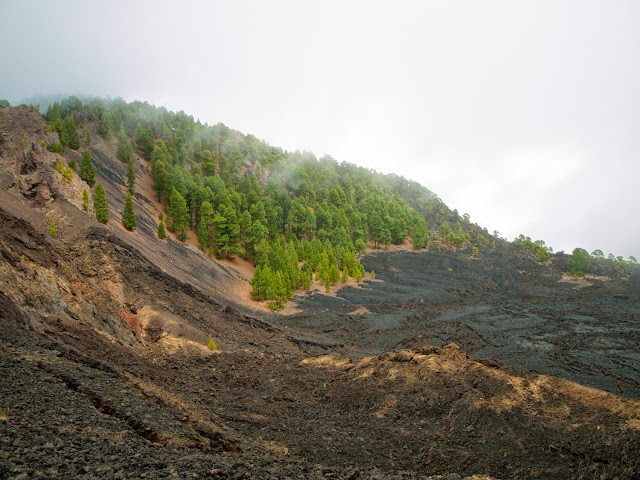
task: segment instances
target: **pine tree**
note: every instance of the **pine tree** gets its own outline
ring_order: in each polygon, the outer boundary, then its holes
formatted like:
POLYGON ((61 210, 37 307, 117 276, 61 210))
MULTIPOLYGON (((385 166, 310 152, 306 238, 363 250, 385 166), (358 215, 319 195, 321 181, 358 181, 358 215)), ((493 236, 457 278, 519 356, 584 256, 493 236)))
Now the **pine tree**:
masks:
POLYGON ((417 220, 413 227, 411 231, 411 239, 415 250, 418 250, 427 246, 429 239, 428 230, 424 218, 420 216, 417 220))
POLYGON ((109 206, 107 201, 105 192, 101 182, 98 182, 95 189, 94 198, 94 210, 96 215, 96 219, 100 222, 104 224, 108 223, 109 215, 109 206))
POLYGON ((133 149, 127 137, 124 129, 121 125, 118 135, 118 139, 117 158, 124 163, 124 162, 128 162, 130 158, 133 153, 133 149))
POLYGON ((51 237, 56 237, 56 225, 54 220, 51 220, 49 231, 51 237))
POLYGON ((570 274, 578 276, 584 276, 588 270, 589 266, 589 255, 587 251, 581 248, 575 248, 572 253, 572 255, 569 260, 570 274))
POLYGON ((252 287, 251 295, 254 299, 259 300, 264 300, 264 276, 262 272, 262 268, 259 264, 256 268, 250 284, 252 287))
MULTIPOLYGON (((363 275, 359 267, 357 267, 353 273, 353 278, 354 276, 355 281, 359 283, 362 279, 363 275)), ((362 264, 358 263, 359 266, 362 266, 360 265, 362 264)))
POLYGON ((309 263, 305 261, 301 269, 300 283, 302 288, 307 291, 310 287, 312 282, 312 269, 309 263))
POLYGON ((251 227, 251 218, 250 214, 248 210, 244 210, 242 214, 241 214, 239 218, 240 234, 239 239, 245 251, 246 249, 247 251, 249 238, 251 227))
POLYGON ((189 222, 189 213, 186 202, 182 195, 173 187, 170 197, 169 214, 172 224, 172 228, 176 233, 179 240, 184 241, 188 238, 189 222))
POLYGON ((90 152, 87 148, 82 155, 82 160, 80 166, 80 170, 79 177, 83 180, 91 187, 95 184, 95 173, 96 171, 93 165, 90 152))
POLYGON ((261 222, 256 220, 250 228, 248 236, 248 249, 251 255, 253 255, 255 260, 261 262, 257 257, 256 249, 262 242, 267 240, 268 236, 268 231, 266 226, 261 222))
POLYGON ((368 219, 371 235, 371 239, 375 244, 375 248, 378 248, 378 243, 382 243, 383 238, 384 234, 384 230, 385 226, 381 216, 378 211, 373 211, 368 219))
POLYGON ((447 221, 445 219, 440 226, 440 234, 441 242, 447 244, 445 243, 450 243, 452 240, 453 234, 454 236, 453 231, 447 221))
POLYGON ((163 199, 167 185, 167 173, 165 163, 161 160, 152 161, 152 174, 153 182, 152 187, 156 193, 159 200, 163 199))
POLYGON ((111 141, 113 137, 113 126, 111 114, 105 111, 102 114, 101 121, 98 127, 98 132, 102 134, 108 140, 106 141, 111 141))
POLYGON ((127 188, 130 195, 134 195, 135 191, 135 184, 136 180, 134 166, 134 160, 133 155, 130 155, 128 160, 127 183, 127 188))
POLYGON ((54 126, 54 130, 58 133, 59 139, 61 145, 63 150, 67 146, 68 142, 68 136, 66 130, 60 117, 58 117, 55 121, 54 126))
POLYGON ((166 237, 166 233, 164 223, 163 221, 160 221, 160 223, 158 227, 157 235, 159 239, 165 239, 166 237))
POLYGON ((238 243, 240 228, 237 218, 237 214, 233 205, 220 204, 219 208, 219 212, 215 214, 213 221, 215 228, 216 253, 219 254, 226 251, 228 259, 232 253, 238 252, 238 243))
POLYGON ((80 147, 80 142, 75 121, 73 114, 69 114, 65 120, 64 127, 66 132, 67 140, 67 144, 69 148, 76 150, 80 147))
POLYGON ((83 208, 88 211, 89 209, 89 200, 88 193, 86 189, 83 189, 82 200, 83 204, 83 208))
POLYGON ((210 226, 212 225, 213 215, 213 209, 209 201, 204 201, 200 208, 200 221, 198 227, 198 239, 200 247, 203 251, 207 250, 211 243, 211 237, 210 226))
POLYGON ((122 220, 123 225, 127 230, 132 231, 137 228, 136 217, 133 208, 131 194, 127 192, 127 196, 123 213, 122 220))
POLYGON ((340 274, 339 270, 335 264, 334 264, 330 266, 329 275, 329 281, 331 286, 336 285, 338 282, 340 278, 340 274))

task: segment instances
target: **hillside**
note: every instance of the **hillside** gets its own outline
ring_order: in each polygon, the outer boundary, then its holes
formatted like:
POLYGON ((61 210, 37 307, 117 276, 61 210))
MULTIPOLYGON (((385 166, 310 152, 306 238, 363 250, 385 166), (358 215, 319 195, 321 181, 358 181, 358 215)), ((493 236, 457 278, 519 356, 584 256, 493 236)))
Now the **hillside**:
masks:
MULTIPOLYGON (((268 243, 262 260, 242 249, 203 253, 197 244, 178 241, 179 230, 163 241, 157 237, 159 213, 175 215, 155 188, 153 153, 131 148, 136 179, 133 203, 138 228, 131 233, 121 226, 127 187, 127 163, 118 159, 118 141, 101 135, 102 121, 89 109, 74 114, 81 145, 55 154, 46 148, 61 140, 37 112, 23 106, 0 111, 0 370, 6 381, 0 383, 0 476, 10 478, 462 478, 635 478, 640 468, 639 300, 640 276, 632 264, 626 270, 612 260, 590 261, 591 278, 566 279, 571 256, 557 255, 538 263, 534 252, 503 241, 460 218, 430 192, 397 177, 380 177, 355 167, 298 158, 308 172, 316 165, 347 170, 354 185, 362 174, 373 210, 359 212, 368 220, 380 217, 383 229, 397 226, 396 246, 376 250, 375 221, 347 234, 318 240, 318 210, 327 209, 341 221, 340 191, 326 184, 327 202, 303 204, 316 218, 316 230, 295 232, 294 221, 266 223, 268 243), (299 276, 306 261, 317 272, 325 256, 350 253, 370 276, 354 281, 355 268, 332 257, 349 276, 349 285, 327 296, 324 284, 291 291, 288 316, 268 310, 248 296, 253 263, 271 266, 281 255, 274 247, 296 257, 299 276), (95 191, 73 171, 67 184, 57 167, 59 157, 66 169, 73 158, 79 165, 88 149, 110 206, 110 220, 103 226, 82 205, 82 190, 95 191), (428 248, 408 246, 418 214, 428 229, 428 248), (366 238, 367 255, 354 244, 366 238), (55 238, 49 233, 52 219, 56 225, 55 238), (206 348, 212 338, 218 349, 206 348)), ((304 196, 287 181, 286 160, 244 162, 242 177, 254 175, 262 197, 294 202, 304 196), (283 180, 276 188, 259 182, 270 177, 283 180)), ((231 178, 211 199, 218 213, 244 203, 231 178)), ((183 161, 171 166, 194 175, 208 161, 193 157, 186 142, 183 161)), ((197 236, 196 200, 185 233, 197 236)), ((309 196, 321 197, 314 174, 307 184, 309 196)), ((267 158, 278 150, 258 143, 267 158)), ((345 176, 336 177, 344 195, 345 176)), ((216 175, 223 170, 214 156, 216 175)))

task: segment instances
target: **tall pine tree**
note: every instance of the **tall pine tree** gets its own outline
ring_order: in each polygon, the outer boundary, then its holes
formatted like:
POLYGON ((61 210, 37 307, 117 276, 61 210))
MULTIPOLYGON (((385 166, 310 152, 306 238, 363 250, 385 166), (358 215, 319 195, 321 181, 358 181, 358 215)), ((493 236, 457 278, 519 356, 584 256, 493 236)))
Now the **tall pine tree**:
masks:
POLYGON ((130 156, 133 154, 133 150, 131 144, 127 138, 123 125, 121 127, 118 134, 118 139, 117 158, 124 163, 129 161, 130 156))
POLYGON ((210 230, 210 226, 212 225, 214 213, 210 202, 204 201, 201 206, 200 211, 200 219, 198 227, 198 241, 201 249, 206 252, 211 243, 212 232, 210 230))
POLYGON ((80 142, 75 121, 73 114, 69 114, 65 120, 64 126, 67 138, 67 146, 72 149, 77 150, 80 146, 80 142))
POLYGON ((171 226, 176 233, 179 240, 184 241, 188 239, 189 221, 189 213, 185 199, 174 187, 170 195, 169 214, 171 221, 171 226))
POLYGON ((83 204, 83 208, 88 211, 89 209, 89 198, 88 193, 86 189, 83 189, 82 200, 83 204))
POLYGON ((93 198, 94 204, 94 210, 96 215, 96 219, 100 222, 104 224, 108 223, 109 217, 109 206, 107 201, 105 192, 101 182, 98 182, 96 186, 95 191, 93 198))
POLYGON ((90 152, 87 148, 82 155, 82 160, 80 166, 80 170, 79 177, 83 180, 91 187, 95 184, 95 173, 96 171, 93 165, 90 152))
POLYGON ((127 179, 127 188, 130 195, 134 195, 135 191, 135 186, 136 180, 134 166, 134 157, 130 153, 128 162, 127 179))
POLYGON ((67 146, 68 142, 68 136, 66 130, 60 117, 58 117, 55 121, 54 125, 54 129, 58 134, 60 142, 61 145, 63 149, 67 146))
POLYGON ((123 226, 128 230, 133 232, 137 227, 136 217, 133 208, 131 195, 128 191, 123 214, 122 219, 123 226))

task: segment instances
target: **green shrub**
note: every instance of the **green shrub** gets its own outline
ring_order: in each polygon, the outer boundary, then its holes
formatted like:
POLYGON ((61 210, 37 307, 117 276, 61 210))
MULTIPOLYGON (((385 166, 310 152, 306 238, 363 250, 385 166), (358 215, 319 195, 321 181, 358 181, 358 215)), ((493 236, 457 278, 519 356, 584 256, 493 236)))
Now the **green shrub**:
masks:
POLYGON ((217 346, 213 338, 210 338, 208 345, 208 348, 211 350, 216 350, 217 348, 217 346))
POLYGON ((161 220, 160 223, 158 227, 157 235, 159 239, 165 239, 166 237, 166 233, 164 224, 161 220))
POLYGON ((570 273, 571 275, 582 276, 588 271, 589 265, 589 255, 587 251, 581 248, 577 248, 573 250, 571 259, 569 261, 570 273))
POLYGON ((67 168, 63 170, 62 175, 63 176, 62 181, 64 183, 71 183, 73 178, 72 170, 69 168, 67 168))
POLYGON ((51 146, 48 147, 48 150, 53 153, 61 153, 65 150, 64 149, 58 142, 54 142, 51 146))
POLYGON ((87 211, 89 210, 89 200, 88 193, 86 189, 83 189, 82 200, 84 209, 87 211))

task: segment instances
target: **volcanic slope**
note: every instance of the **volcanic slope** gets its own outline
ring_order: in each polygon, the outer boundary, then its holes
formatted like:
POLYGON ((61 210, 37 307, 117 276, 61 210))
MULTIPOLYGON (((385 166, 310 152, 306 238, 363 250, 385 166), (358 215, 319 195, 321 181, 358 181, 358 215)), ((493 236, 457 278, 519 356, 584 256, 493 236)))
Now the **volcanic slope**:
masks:
POLYGON ((578 282, 562 274, 568 270, 567 255, 555 255, 551 263, 540 265, 512 244, 503 244, 483 251, 479 259, 471 258, 468 251, 453 251, 432 246, 428 252, 383 252, 368 255, 363 261, 368 271, 375 270, 377 280, 358 287, 345 286, 333 298, 317 292, 296 298, 301 311, 295 315, 276 319, 278 324, 292 328, 303 328, 310 344, 316 343, 349 356, 375 355, 379 351, 421 347, 425 345, 443 346, 454 341, 468 354, 480 358, 498 358, 513 368, 557 375, 584 385, 635 398, 640 397, 640 275, 637 268, 629 275, 622 275, 601 265, 599 275, 578 282))
MULTIPOLYGON (((316 308, 317 325, 303 313, 294 318, 253 313, 233 300, 233 290, 225 290, 237 273, 176 242, 157 242, 153 237, 156 214, 142 189, 135 199, 141 227, 134 235, 120 228, 116 213, 106 227, 81 210, 82 183, 75 175, 72 184, 61 184, 56 168, 57 156, 37 147, 49 134, 39 115, 25 107, 0 111, 0 369, 0 478, 92 478, 282 478, 427 478, 441 475, 510 478, 635 478, 640 468, 640 402, 555 377, 512 370, 498 360, 473 360, 450 341, 458 341, 465 352, 481 350, 459 329, 432 335, 413 325, 398 324, 403 338, 387 334, 382 341, 350 325, 338 337, 334 326, 322 333, 323 314, 346 323, 349 314, 354 325, 375 316, 345 313, 345 300, 317 294, 299 300, 301 308, 316 308), (60 235, 52 239, 48 234, 50 219, 59 219, 60 235), (209 338, 215 338, 218 350, 206 349, 209 338), (443 348, 424 345, 438 341, 443 348), (212 281, 220 293, 211 293, 212 281)), ((385 281, 369 283, 357 293, 391 297, 392 302, 351 302, 372 309, 409 309, 427 324, 444 313, 450 322, 461 298, 476 292, 448 277, 433 296, 402 298, 394 286, 411 281, 393 268, 393 254, 385 253, 367 257, 385 281)), ((114 213, 121 210, 124 184, 121 167, 99 143, 91 148, 114 213)), ((516 275, 508 284, 499 275, 494 282, 518 298, 516 275)), ((453 252, 430 252, 419 258, 453 259, 452 272, 458 267, 453 252)), ((78 154, 67 149, 65 159, 78 154)))

